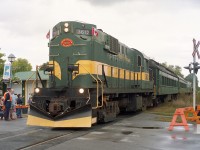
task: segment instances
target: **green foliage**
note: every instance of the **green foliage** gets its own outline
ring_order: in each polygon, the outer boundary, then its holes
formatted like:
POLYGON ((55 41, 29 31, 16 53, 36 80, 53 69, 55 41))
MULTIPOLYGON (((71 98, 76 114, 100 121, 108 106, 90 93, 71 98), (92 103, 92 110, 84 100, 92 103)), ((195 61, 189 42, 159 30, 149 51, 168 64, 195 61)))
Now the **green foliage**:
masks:
POLYGON ((0 53, 0 76, 3 76, 4 66, 4 64, 6 60, 4 60, 1 58, 5 56, 5 54, 1 53, 0 53))
POLYGON ((174 72, 176 72, 174 73, 184 78, 184 75, 180 72, 182 72, 182 68, 181 67, 176 65, 175 68, 174 72))
MULTIPOLYGON (((192 73, 185 77, 186 80, 191 82, 192 84, 192 88, 193 86, 193 73, 192 73)), ((196 81, 196 89, 198 89, 198 79, 195 73, 196 81)))
POLYGON ((31 71, 32 70, 32 66, 31 65, 28 61, 27 59, 18 58, 17 60, 13 62, 12 67, 12 71, 14 75, 16 72, 28 71, 31 71))
MULTIPOLYGON (((171 122, 172 118, 174 113, 177 108, 192 107, 193 105, 193 103, 192 94, 190 95, 180 95, 177 100, 173 100, 169 102, 160 104, 158 107, 155 107, 148 111, 151 113, 159 115, 159 116, 155 118, 156 120, 161 121, 167 122, 171 122)), ((196 104, 198 105, 200 104, 200 100, 199 99, 200 93, 197 94, 197 99, 196 104)), ((178 118, 177 117, 177 122, 178 122, 182 121, 178 118)))
POLYGON ((44 70, 48 65, 48 62, 44 63, 43 63, 40 68, 40 70, 44 70))
POLYGON ((174 65, 176 66, 172 65, 168 65, 167 62, 162 63, 163 67, 164 66, 175 73, 175 74, 180 76, 184 78, 184 75, 180 72, 182 72, 182 68, 180 66, 174 65))
POLYGON ((13 83, 17 83, 18 84, 22 82, 23 81, 19 80, 21 79, 15 76, 13 78, 12 76, 12 81, 13 83))

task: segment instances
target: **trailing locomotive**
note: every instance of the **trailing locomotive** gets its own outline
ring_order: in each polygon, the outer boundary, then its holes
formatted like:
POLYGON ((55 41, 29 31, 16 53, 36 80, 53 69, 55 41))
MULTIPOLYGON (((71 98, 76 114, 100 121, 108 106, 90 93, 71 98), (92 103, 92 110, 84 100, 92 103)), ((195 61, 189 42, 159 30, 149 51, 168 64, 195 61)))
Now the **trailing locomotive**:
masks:
MULTIPOLYGON (((49 75, 49 87, 38 87, 38 83, 36 86, 27 122, 28 125, 46 126, 53 127, 91 127, 92 124, 99 122, 106 122, 114 120, 120 111, 133 111, 146 109, 147 106, 151 106, 164 99, 167 97, 176 97, 179 92, 178 87, 179 77, 165 68, 160 66, 155 62, 136 49, 131 48, 120 42, 115 38, 99 29, 96 28, 96 25, 78 22, 67 21, 65 22, 61 22, 54 26, 52 38, 49 43, 49 63, 44 72, 49 75), (161 76, 171 79, 170 85, 166 88, 161 88, 160 80, 161 76)), ((38 79, 40 76, 38 72, 38 79)))

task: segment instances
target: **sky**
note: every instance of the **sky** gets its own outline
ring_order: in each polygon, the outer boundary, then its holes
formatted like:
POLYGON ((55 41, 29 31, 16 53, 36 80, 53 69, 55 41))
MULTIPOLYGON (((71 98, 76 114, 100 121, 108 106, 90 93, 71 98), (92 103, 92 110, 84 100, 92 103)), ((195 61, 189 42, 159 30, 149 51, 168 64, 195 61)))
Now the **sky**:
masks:
MULTIPOLYGON (((165 62, 169 65, 177 65, 181 67, 188 66, 189 63, 193 62, 192 51, 193 53, 193 38, 200 42, 200 21, 199 17, 200 13, 200 0, 0 0, 0 53, 6 53, 4 59, 7 60, 8 55, 12 53, 18 58, 26 58, 35 70, 36 65, 40 65, 48 61, 48 39, 46 39, 47 32, 52 30, 53 26, 62 21, 79 21, 94 24, 99 28, 118 39, 121 42, 131 48, 134 48, 139 50, 149 57, 161 63, 165 62)), ((182 68, 182 73, 186 76, 190 73, 187 69, 182 68)))

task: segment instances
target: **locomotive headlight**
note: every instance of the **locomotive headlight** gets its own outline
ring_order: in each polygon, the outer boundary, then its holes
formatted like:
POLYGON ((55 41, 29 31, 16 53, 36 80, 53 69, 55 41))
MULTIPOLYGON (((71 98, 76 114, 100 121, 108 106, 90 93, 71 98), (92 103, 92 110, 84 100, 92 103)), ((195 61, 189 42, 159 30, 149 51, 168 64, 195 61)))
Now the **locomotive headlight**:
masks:
POLYGON ((39 88, 35 88, 35 93, 39 93, 40 91, 40 89, 39 88))
POLYGON ((65 23, 64 26, 67 27, 69 26, 69 23, 65 23))
POLYGON ((64 28, 64 32, 69 32, 69 29, 68 28, 64 28))
POLYGON ((83 94, 84 93, 84 89, 82 88, 80 88, 79 91, 80 94, 83 94))

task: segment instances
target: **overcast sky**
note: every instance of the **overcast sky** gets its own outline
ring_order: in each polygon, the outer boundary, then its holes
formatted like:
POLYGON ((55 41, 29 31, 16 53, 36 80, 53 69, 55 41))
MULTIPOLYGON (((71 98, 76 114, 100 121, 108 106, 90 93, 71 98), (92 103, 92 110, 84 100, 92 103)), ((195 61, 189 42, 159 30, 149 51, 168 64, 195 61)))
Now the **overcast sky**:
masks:
MULTIPOLYGON (((102 29, 107 33, 115 37, 120 41, 130 47, 138 49, 150 57, 161 63, 166 62, 171 65, 187 66, 194 59, 192 58, 193 46, 192 39, 200 40, 200 0, 0 0, 0 44, 1 52, 6 54, 5 60, 9 54, 12 53, 18 58, 26 58, 31 64, 35 71, 35 66, 48 61, 48 51, 46 35, 49 30, 53 28, 54 25, 61 21, 80 21, 88 23, 96 24, 98 28, 102 29)), ((186 76, 189 72, 183 68, 183 74, 186 76)))

